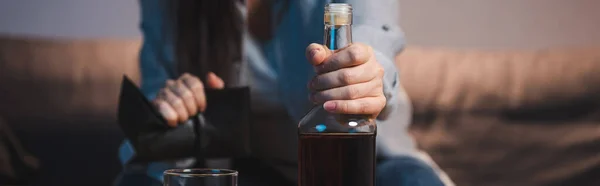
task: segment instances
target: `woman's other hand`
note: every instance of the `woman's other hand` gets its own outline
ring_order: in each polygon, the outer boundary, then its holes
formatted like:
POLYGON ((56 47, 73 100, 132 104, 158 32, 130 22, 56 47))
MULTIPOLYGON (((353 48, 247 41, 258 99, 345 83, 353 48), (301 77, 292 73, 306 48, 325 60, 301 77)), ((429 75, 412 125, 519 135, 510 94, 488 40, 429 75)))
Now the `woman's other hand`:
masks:
MULTIPOLYGON (((155 106, 166 120, 169 126, 175 127, 179 123, 186 121, 190 117, 195 115, 199 112, 203 112, 206 108, 205 84, 197 77, 187 73, 181 76, 176 80, 167 80, 165 87, 160 90, 156 98, 153 102, 155 106)), ((211 89, 220 89, 224 88, 224 83, 222 79, 212 72, 207 75, 206 81, 206 86, 211 89)))
POLYGON ((386 98, 383 92, 383 81, 384 69, 376 60, 373 50, 370 46, 358 43, 353 43, 347 47, 334 51, 329 50, 327 47, 319 44, 312 44, 308 46, 306 51, 308 61, 313 65, 317 75, 309 82, 308 86, 312 93, 310 97, 313 102, 318 103, 324 103, 324 107, 327 111, 335 113, 352 114, 363 114, 377 116, 386 104, 386 98))

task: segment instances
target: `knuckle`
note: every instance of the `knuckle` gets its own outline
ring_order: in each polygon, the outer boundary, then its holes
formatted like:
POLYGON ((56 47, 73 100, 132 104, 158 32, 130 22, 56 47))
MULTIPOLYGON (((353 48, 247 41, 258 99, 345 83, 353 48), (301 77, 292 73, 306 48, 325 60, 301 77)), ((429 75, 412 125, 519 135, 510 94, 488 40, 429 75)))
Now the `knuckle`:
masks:
POLYGON ((353 71, 346 69, 345 69, 341 71, 340 81, 343 83, 347 84, 351 82, 352 82, 352 80, 356 77, 356 73, 353 72, 353 71))
POLYGON ((320 91, 322 92, 317 92, 312 95, 313 99, 318 102, 323 102, 327 101, 331 99, 331 95, 326 91, 320 91))
POLYGON ((193 76, 191 74, 186 72, 187 73, 182 74, 179 79, 187 79, 193 76))
POLYGON ((179 107, 183 106, 183 102, 182 99, 181 99, 177 97, 172 97, 174 98, 170 99, 170 104, 174 107, 179 107))
POLYGON ((376 70, 378 75, 382 77, 385 73, 385 69, 379 64, 377 64, 376 70))
POLYGON ((190 80, 186 81, 186 85, 189 89, 198 90, 203 90, 204 88, 203 84, 198 80, 190 80))
POLYGON ((382 86, 379 85, 379 83, 373 83, 373 84, 369 86, 369 91, 365 93, 369 95, 367 96, 378 96, 383 95, 383 90, 382 86))
POLYGON ((354 62, 360 61, 362 57, 362 52, 361 47, 360 47, 357 45, 351 45, 347 50, 349 59, 354 62))
POLYGON ((384 96, 385 98, 384 86, 382 85, 378 85, 378 86, 374 88, 375 92, 375 95, 378 96, 384 96))
POLYGON ((160 99, 158 98, 152 101, 152 105, 154 105, 154 107, 160 109, 163 101, 160 99))
POLYGON ((169 94, 169 89, 167 88, 163 88, 161 89, 160 89, 157 95, 157 99, 167 101, 167 98, 169 94))
POLYGON ((182 75, 179 79, 185 81, 183 82, 188 82, 192 83, 197 82, 201 82, 201 80, 196 76, 189 73, 186 73, 182 75))
POLYGON ((180 96, 185 99, 192 99, 194 98, 193 94, 190 90, 186 89, 182 89, 180 94, 181 94, 180 96))
POLYGON ((378 73, 376 77, 379 79, 383 79, 385 76, 385 72, 384 71, 380 71, 382 72, 378 73))
POLYGON ((360 92, 361 92, 360 88, 359 88, 355 86, 351 86, 347 88, 347 92, 349 99, 355 99, 359 97, 360 97, 360 92))
POLYGON ((196 76, 192 75, 189 75, 191 76, 187 79, 193 80, 192 81, 197 83, 202 84, 202 82, 200 78, 196 76))
POLYGON ((179 96, 183 97, 187 97, 192 96, 191 92, 184 81, 182 80, 178 80, 176 89, 179 96))
POLYGON ((379 98, 380 104, 383 106, 381 107, 385 107, 387 104, 387 98, 385 96, 381 96, 380 100, 379 98))
POLYGON ((173 80, 170 80, 170 79, 166 81, 166 85, 168 86, 172 86, 176 84, 177 83, 173 80))
POLYGON ((310 95, 310 99, 312 99, 312 101, 319 102, 326 100, 324 98, 324 96, 322 92, 316 92, 311 94, 310 95))
POLYGON ((321 76, 316 76, 314 77, 310 80, 308 85, 310 89, 319 88, 317 87, 321 85, 319 83, 321 82, 320 77, 321 76))
POLYGON ((375 82, 375 87, 373 87, 377 89, 375 90, 381 90, 381 92, 384 85, 384 83, 382 79, 377 79, 375 82))

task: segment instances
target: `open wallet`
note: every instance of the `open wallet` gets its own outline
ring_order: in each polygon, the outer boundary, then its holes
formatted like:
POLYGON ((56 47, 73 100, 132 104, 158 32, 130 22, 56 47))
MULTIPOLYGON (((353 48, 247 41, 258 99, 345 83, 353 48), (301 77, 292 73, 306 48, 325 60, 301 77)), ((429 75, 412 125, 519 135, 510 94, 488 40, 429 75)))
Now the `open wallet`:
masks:
POLYGON ((128 77, 124 76, 121 87, 118 108, 118 122, 122 130, 130 141, 135 151, 135 155, 131 162, 147 162, 171 160, 189 157, 206 158, 232 158, 246 156, 250 154, 250 104, 250 91, 248 87, 236 88, 227 88, 219 90, 205 90, 208 108, 204 112, 192 117, 186 122, 180 124, 176 127, 168 127, 166 121, 140 90, 128 77))

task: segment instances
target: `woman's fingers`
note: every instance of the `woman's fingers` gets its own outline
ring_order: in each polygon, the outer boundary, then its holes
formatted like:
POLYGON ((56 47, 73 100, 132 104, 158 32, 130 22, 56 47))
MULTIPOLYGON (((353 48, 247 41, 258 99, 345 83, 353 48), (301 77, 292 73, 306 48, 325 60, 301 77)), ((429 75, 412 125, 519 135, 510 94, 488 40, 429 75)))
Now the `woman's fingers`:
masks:
POLYGON ((155 106, 159 111, 163 117, 167 122, 168 125, 174 127, 177 125, 178 121, 178 115, 174 109, 165 101, 160 99, 157 99, 153 102, 155 106))
POLYGON ((369 114, 378 113, 382 110, 386 103, 386 97, 367 97, 358 99, 350 100, 338 100, 328 101, 323 104, 324 108, 328 111, 333 113, 350 114, 369 114))
POLYGON ((307 56, 309 61, 314 67, 318 75, 319 74, 326 73, 344 68, 361 65, 368 62, 371 58, 373 56, 373 52, 370 46, 359 43, 354 43, 346 47, 332 52, 321 45, 315 44, 311 44, 307 49, 307 56))
MULTIPOLYGON (((205 89, 202 81, 198 78, 190 74, 186 73, 181 76, 178 80, 168 80, 166 83, 166 87, 160 90, 154 102, 155 105, 161 114, 166 119, 169 126, 175 126, 179 123, 187 120, 192 116, 196 115, 198 112, 202 112, 207 108, 205 89)), ((214 89, 224 89, 224 81, 212 72, 207 75, 207 86, 214 89)))
POLYGON ((364 66, 358 66, 347 68, 345 68, 315 76, 309 83, 309 88, 314 91, 319 91, 334 88, 355 84, 367 82, 372 80, 378 77, 379 73, 378 74, 380 66, 367 64, 364 66))
POLYGON ((178 97, 182 100, 183 104, 187 110, 188 115, 194 115, 198 112, 198 107, 196 101, 192 92, 187 86, 184 82, 184 81, 180 79, 176 81, 167 81, 167 88, 169 88, 171 92, 172 92, 178 97))
POLYGON ((352 114, 362 114, 377 115, 385 107, 386 99, 383 93, 383 82, 384 68, 376 61, 373 49, 368 45, 358 43, 354 43, 346 47, 332 51, 328 50, 324 45, 312 44, 307 47, 306 53, 308 61, 313 65, 317 75, 307 86, 314 92, 311 96, 311 101, 324 104, 325 109, 333 113, 352 114))
POLYGON ((224 85, 224 81, 222 79, 212 72, 209 72, 207 75, 207 84, 209 88, 216 89, 223 89, 225 84, 224 85))
POLYGON ((382 89, 383 85, 382 85, 381 81, 371 81, 357 84, 353 84, 346 86, 335 88, 325 90, 312 93, 311 100, 316 103, 323 103, 327 101, 334 100, 350 100, 362 98, 367 97, 373 97, 380 96, 382 89))
POLYGON ((177 122, 182 122, 187 120, 189 116, 187 109, 183 100, 174 93, 168 88, 163 88, 159 93, 157 97, 158 97, 159 100, 166 101, 169 105, 177 114, 177 122))
POLYGON ((204 86, 200 79, 195 76, 186 73, 180 77, 180 79, 187 87, 192 93, 195 102, 198 110, 202 113, 206 108, 206 99, 205 95, 204 86))

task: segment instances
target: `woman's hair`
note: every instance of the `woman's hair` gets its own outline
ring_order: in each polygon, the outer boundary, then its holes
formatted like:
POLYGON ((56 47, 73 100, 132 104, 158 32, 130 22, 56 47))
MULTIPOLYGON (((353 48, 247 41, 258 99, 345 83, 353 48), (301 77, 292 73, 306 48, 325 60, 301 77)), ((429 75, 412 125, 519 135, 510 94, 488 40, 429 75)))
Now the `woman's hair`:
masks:
MULTIPOLYGON (((225 81, 226 84, 237 81, 238 79, 240 65, 235 63, 241 63, 243 55, 242 47, 243 33, 246 26, 244 18, 245 17, 239 9, 238 3, 244 4, 244 0, 165 0, 169 15, 165 21, 164 25, 167 40, 173 42, 174 50, 174 58, 177 65, 177 70, 171 70, 174 76, 187 72, 195 75, 204 80, 205 77, 208 72, 214 72, 225 81)), ((262 12, 270 12, 273 5, 278 4, 282 5, 279 12, 275 15, 276 19, 275 24, 279 23, 289 5, 289 0, 262 0, 260 8, 262 12)), ((260 18, 258 22, 271 22, 271 16, 255 16, 260 18)), ((272 36, 269 32, 265 37, 259 39, 267 40, 272 36)), ((252 27, 263 27, 274 26, 269 24, 262 25, 252 27)), ((250 29, 251 34, 258 35, 257 31, 250 29)), ((252 24, 258 21, 251 21, 252 24)), ((271 28, 262 28, 268 30, 271 28)))
POLYGON ((174 73, 181 74, 187 72, 195 75, 204 80, 205 77, 208 72, 214 72, 226 82, 231 82, 237 75, 235 71, 236 63, 240 63, 242 59, 242 41, 244 25, 243 16, 237 5, 240 0, 166 0, 168 3, 169 15, 166 20, 165 28, 165 32, 174 46, 174 59, 177 65, 177 71, 174 73))

